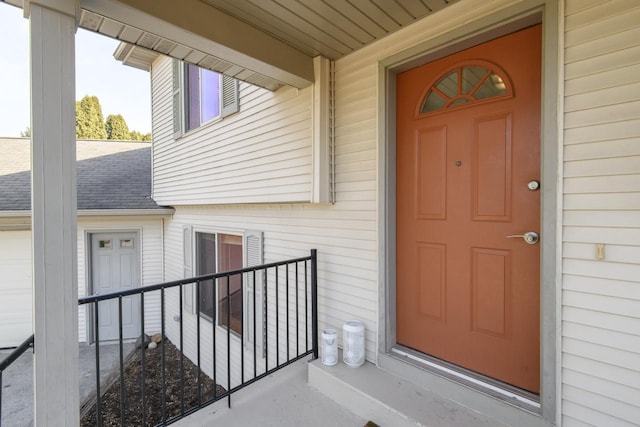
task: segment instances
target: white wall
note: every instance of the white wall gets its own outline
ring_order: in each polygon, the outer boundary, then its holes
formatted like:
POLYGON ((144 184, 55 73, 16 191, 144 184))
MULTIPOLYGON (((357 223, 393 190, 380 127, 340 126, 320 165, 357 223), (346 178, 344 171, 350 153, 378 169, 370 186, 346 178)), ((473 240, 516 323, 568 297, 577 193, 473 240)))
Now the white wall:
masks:
MULTIPOLYGON (((116 216, 96 217, 78 216, 78 296, 83 298, 86 294, 89 272, 87 263, 89 259, 86 246, 87 233, 102 232, 134 231, 138 233, 141 241, 140 254, 140 265, 141 285, 157 284, 163 282, 163 219, 157 216, 137 217, 120 217, 116 216)), ((23 325, 21 331, 30 331, 24 336, 14 338, 20 341, 6 345, 17 345, 32 333, 31 316, 32 309, 31 268, 31 230, 23 231, 0 231, 0 271, 6 268, 13 272, 12 283, 28 283, 28 288, 17 288, 13 285, 5 287, 0 286, 0 293, 4 299, 12 299, 13 313, 0 312, 0 331, 9 322, 18 322, 23 325), (25 318, 29 326, 24 326, 25 318), (28 259, 23 255, 28 252, 28 259), (9 252, 12 247, 15 252, 9 252)), ((160 331, 160 301, 158 292, 145 296, 145 333, 152 334, 160 331)), ((88 328, 86 316, 87 312, 86 306, 80 306, 78 310, 79 342, 86 342, 88 328)), ((8 220, 12 227, 19 223, 22 228, 28 228, 28 223, 24 225, 25 221, 8 220)))
MULTIPOLYGON (((172 220, 165 223, 165 252, 167 281, 183 278, 182 253, 182 226, 187 225, 201 231, 241 233, 246 230, 264 230, 264 263, 308 256, 312 248, 318 248, 319 314, 320 329, 330 327, 341 329, 344 320, 354 318, 365 321, 367 350, 370 358, 374 358, 376 328, 375 317, 377 302, 375 271, 375 220, 365 218, 373 214, 357 210, 359 202, 339 203, 334 206, 302 205, 280 205, 177 207, 172 220)), ((193 353, 196 349, 187 347, 195 344, 195 340, 187 340, 186 336, 195 337, 195 316, 184 315, 185 340, 187 351, 193 353)), ((166 315, 169 320, 179 309, 177 293, 169 301, 166 315)), ((179 335, 177 323, 167 332, 172 341, 177 344, 179 335)), ((210 323, 204 320, 200 326, 207 325, 205 330, 210 331, 210 323)), ((212 348, 207 344, 203 344, 203 348, 212 348)))
POLYGON ((0 231, 0 348, 17 346, 30 336, 33 332, 32 323, 32 264, 31 235, 30 230, 13 230, 9 231, 0 231))
MULTIPOLYGON (((378 73, 379 61, 430 38, 462 26, 466 22, 495 12, 509 3, 505 0, 491 3, 473 0, 472 7, 466 7, 464 1, 447 7, 434 18, 420 21, 376 43, 337 61, 335 65, 335 177, 336 201, 335 205, 254 203, 264 201, 263 192, 267 191, 267 201, 271 201, 271 183, 278 192, 282 188, 274 181, 259 181, 267 187, 254 188, 252 197, 247 198, 241 191, 238 198, 218 198, 214 175, 196 184, 190 176, 189 155, 207 160, 195 163, 196 176, 202 176, 202 169, 210 169, 207 173, 216 174, 216 147, 220 142, 219 138, 228 126, 238 127, 244 119, 248 125, 241 130, 252 141, 256 132, 266 137, 267 147, 286 146, 290 135, 263 126, 257 118, 268 117, 288 130, 293 104, 306 108, 311 101, 310 89, 300 90, 283 88, 273 94, 261 89, 248 90, 243 86, 240 103, 240 114, 196 131, 177 141, 172 140, 171 60, 162 58, 154 62, 152 75, 154 108, 154 196, 157 202, 175 207, 177 212, 167 224, 165 248, 167 280, 182 278, 181 230, 184 224, 259 230, 264 232, 265 263, 306 255, 311 248, 318 248, 319 272, 319 317, 320 329, 329 327, 338 329, 340 337, 344 321, 353 318, 363 321, 366 329, 366 358, 374 362, 377 356, 378 318, 379 272, 378 265, 378 148, 385 141, 378 131, 378 73)), ((289 201, 301 192, 296 180, 284 189, 289 195, 282 198, 289 201)), ((286 176, 287 170, 298 171, 297 167, 278 162, 286 176)), ((311 131, 311 121, 306 119, 300 124, 311 131)), ((221 191, 236 193, 236 187, 232 185, 221 191)), ((306 149, 311 150, 311 139, 305 139, 306 149)), ((254 154, 259 157, 263 152, 259 151, 254 154)), ((306 172, 311 173, 310 162, 306 172)))
MULTIPOLYGON (((163 278, 163 255, 162 236, 163 230, 162 219, 155 217, 99 217, 80 217, 78 219, 78 288, 79 298, 86 295, 89 272, 87 263, 90 259, 86 248, 87 238, 87 233, 102 232, 135 231, 139 234, 141 245, 139 254, 141 267, 140 271, 141 285, 149 285, 161 283, 163 278)), ((156 292, 145 297, 145 333, 150 334, 160 332, 160 294, 156 292)), ((88 325, 86 324, 87 312, 87 306, 80 306, 78 311, 79 333, 79 339, 82 343, 87 340, 88 325)))
MULTIPOLYGON (((307 255, 312 247, 319 250, 319 296, 320 326, 341 329, 344 319, 356 318, 365 321, 369 360, 375 360, 377 293, 376 160, 375 101, 365 98, 366 110, 354 113, 356 117, 368 116, 364 122, 354 124, 339 120, 336 143, 336 205, 256 203, 261 202, 309 201, 311 196, 311 112, 312 88, 301 90, 288 87, 273 92, 240 84, 240 113, 192 132, 180 139, 174 141, 171 120, 171 60, 161 57, 153 64, 154 134, 154 198, 158 203, 176 207, 176 213, 167 226, 165 247, 167 280, 182 278, 182 225, 200 225, 215 229, 264 230, 265 263, 307 255)), ((357 101, 363 90, 375 97, 375 74, 354 87, 343 89, 350 92, 346 102, 357 101)))
POLYGON ((310 201, 311 194, 311 88, 300 90, 288 87, 272 92, 244 83, 240 83, 240 112, 201 127, 186 134, 177 140, 173 140, 172 113, 172 59, 160 56, 152 65, 152 76, 154 155, 154 200, 162 205, 188 204, 290 202, 310 201))
POLYGON ((566 4, 565 41, 565 110, 564 153, 563 302, 562 389, 563 425, 640 425, 640 3, 634 1, 568 0, 566 4), (596 260, 597 243, 604 244, 605 260, 596 260))
MULTIPOLYGON (((565 81, 563 156, 562 266, 561 347, 561 420, 563 425, 640 425, 640 211, 640 3, 626 0, 565 0, 565 18, 564 49, 565 81), (597 242, 605 244, 605 260, 595 260, 597 242)), ((312 247, 319 248, 320 326, 340 328, 344 320, 354 317, 364 321, 367 329, 367 358, 375 361, 378 321, 378 275, 377 170, 379 147, 385 140, 378 133, 378 61, 517 2, 462 0, 441 11, 435 19, 425 19, 336 62, 336 175, 337 203, 333 206, 297 204, 178 206, 175 217, 166 227, 167 280, 182 277, 180 233, 183 224, 200 224, 212 227, 244 227, 264 231, 265 262, 304 255, 312 247)), ((155 176, 158 196, 175 204, 257 201, 209 197, 210 189, 169 187, 165 171, 155 176)), ((169 168, 168 161, 181 142, 163 142, 156 148, 157 164, 169 168)), ((159 126, 158 119, 171 117, 154 112, 154 132, 172 132, 159 126)), ((201 154, 206 140, 205 132, 193 134, 201 154)), ((162 103, 162 112, 170 106, 170 96, 153 98, 162 103)), ((179 149, 188 152, 189 141, 179 149)), ((214 133, 215 125, 207 133, 214 133)))

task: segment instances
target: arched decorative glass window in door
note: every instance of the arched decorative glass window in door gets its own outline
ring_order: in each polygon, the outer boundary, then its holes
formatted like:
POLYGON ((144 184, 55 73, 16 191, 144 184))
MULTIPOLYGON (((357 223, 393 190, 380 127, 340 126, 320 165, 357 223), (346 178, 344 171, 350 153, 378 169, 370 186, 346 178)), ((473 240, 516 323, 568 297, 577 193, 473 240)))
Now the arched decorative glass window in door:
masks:
POLYGON ((512 97, 512 86, 506 74, 497 66, 485 61, 476 61, 458 64, 444 72, 428 89, 421 101, 418 115, 477 103, 490 99, 512 97))

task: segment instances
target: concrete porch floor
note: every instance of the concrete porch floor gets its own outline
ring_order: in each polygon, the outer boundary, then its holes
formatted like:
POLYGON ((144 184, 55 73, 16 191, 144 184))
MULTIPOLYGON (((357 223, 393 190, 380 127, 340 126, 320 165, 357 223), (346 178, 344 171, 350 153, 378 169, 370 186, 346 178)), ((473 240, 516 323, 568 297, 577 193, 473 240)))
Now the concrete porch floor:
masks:
MULTIPOLYGON (((24 427, 33 425, 33 352, 30 348, 3 373, 2 390, 2 427, 24 427)), ((95 346, 79 343, 79 383, 80 403, 82 404, 95 393, 95 346)), ((102 343, 100 347, 100 367, 102 382, 111 374, 119 370, 119 346, 115 343, 102 343)), ((125 358, 134 348, 134 343, 124 343, 123 352, 125 358)), ((13 350, 0 350, 0 360, 4 359, 13 350)))
MULTIPOLYGON (((357 368, 351 368, 341 363, 334 366, 325 366, 318 360, 311 362, 306 357, 232 395, 230 410, 225 398, 173 424, 185 427, 219 425, 224 426, 325 427, 363 427, 370 420, 382 427, 416 427, 420 426, 447 427, 496 427, 505 425, 495 419, 443 398, 396 376, 368 362, 357 368)), ((2 427, 32 426, 33 390, 33 354, 29 350, 3 374, 2 427)), ((80 343, 80 398, 83 403, 95 389, 95 347, 80 343)), ((102 344, 100 348, 103 383, 109 372, 117 372, 119 353, 117 344, 102 344)), ((124 350, 125 355, 133 349, 134 344, 130 342, 124 350)), ((5 357, 8 351, 2 350, 0 358, 5 357)))
POLYGON ((357 368, 352 368, 340 363, 334 366, 325 366, 318 360, 311 362, 303 359, 232 395, 232 409, 227 408, 227 400, 219 401, 176 423, 177 426, 280 426, 285 427, 314 426, 363 427, 369 420, 382 427, 505 427, 503 423, 466 407, 443 398, 389 373, 368 362, 357 368))
POLYGON ((307 381, 308 359, 303 359, 283 369, 232 395, 231 400, 231 409, 228 408, 226 399, 217 402, 197 412, 174 424, 181 427, 214 426, 250 426, 297 427, 302 426, 363 427, 368 420, 361 418, 308 385, 307 381))

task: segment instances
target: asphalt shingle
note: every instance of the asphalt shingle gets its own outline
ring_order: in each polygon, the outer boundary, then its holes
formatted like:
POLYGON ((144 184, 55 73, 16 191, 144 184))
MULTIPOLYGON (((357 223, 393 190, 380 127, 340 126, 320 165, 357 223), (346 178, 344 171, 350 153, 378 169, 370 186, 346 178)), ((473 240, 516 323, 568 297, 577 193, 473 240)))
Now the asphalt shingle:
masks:
MULTIPOLYGON (((151 198, 151 144, 145 143, 102 141, 77 141, 77 190, 78 210, 152 209, 161 209, 151 198)), ((0 139, 0 211, 29 210, 31 197, 30 190, 30 141, 21 137, 0 139)))

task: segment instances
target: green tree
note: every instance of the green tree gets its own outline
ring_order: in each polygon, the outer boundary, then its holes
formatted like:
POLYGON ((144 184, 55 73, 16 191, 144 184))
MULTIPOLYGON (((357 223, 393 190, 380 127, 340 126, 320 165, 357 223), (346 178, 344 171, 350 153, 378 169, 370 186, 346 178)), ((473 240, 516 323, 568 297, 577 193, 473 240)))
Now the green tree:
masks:
POLYGON ((143 135, 139 132, 135 130, 131 130, 130 133, 129 139, 133 141, 141 141, 143 135))
POLYGON ((31 130, 29 126, 27 126, 24 131, 21 131, 20 134, 21 137, 31 137, 31 130))
POLYGON ((130 132, 125 120, 120 113, 116 115, 109 115, 106 120, 105 128, 107 139, 112 140, 127 140, 131 139, 130 132))
POLYGON ((86 95, 81 100, 76 102, 76 139, 106 139, 106 134, 102 110, 98 97, 86 95))
POLYGON ((135 130, 134 130, 130 132, 130 140, 135 141, 151 142, 151 137, 152 137, 151 133, 143 134, 135 130))

